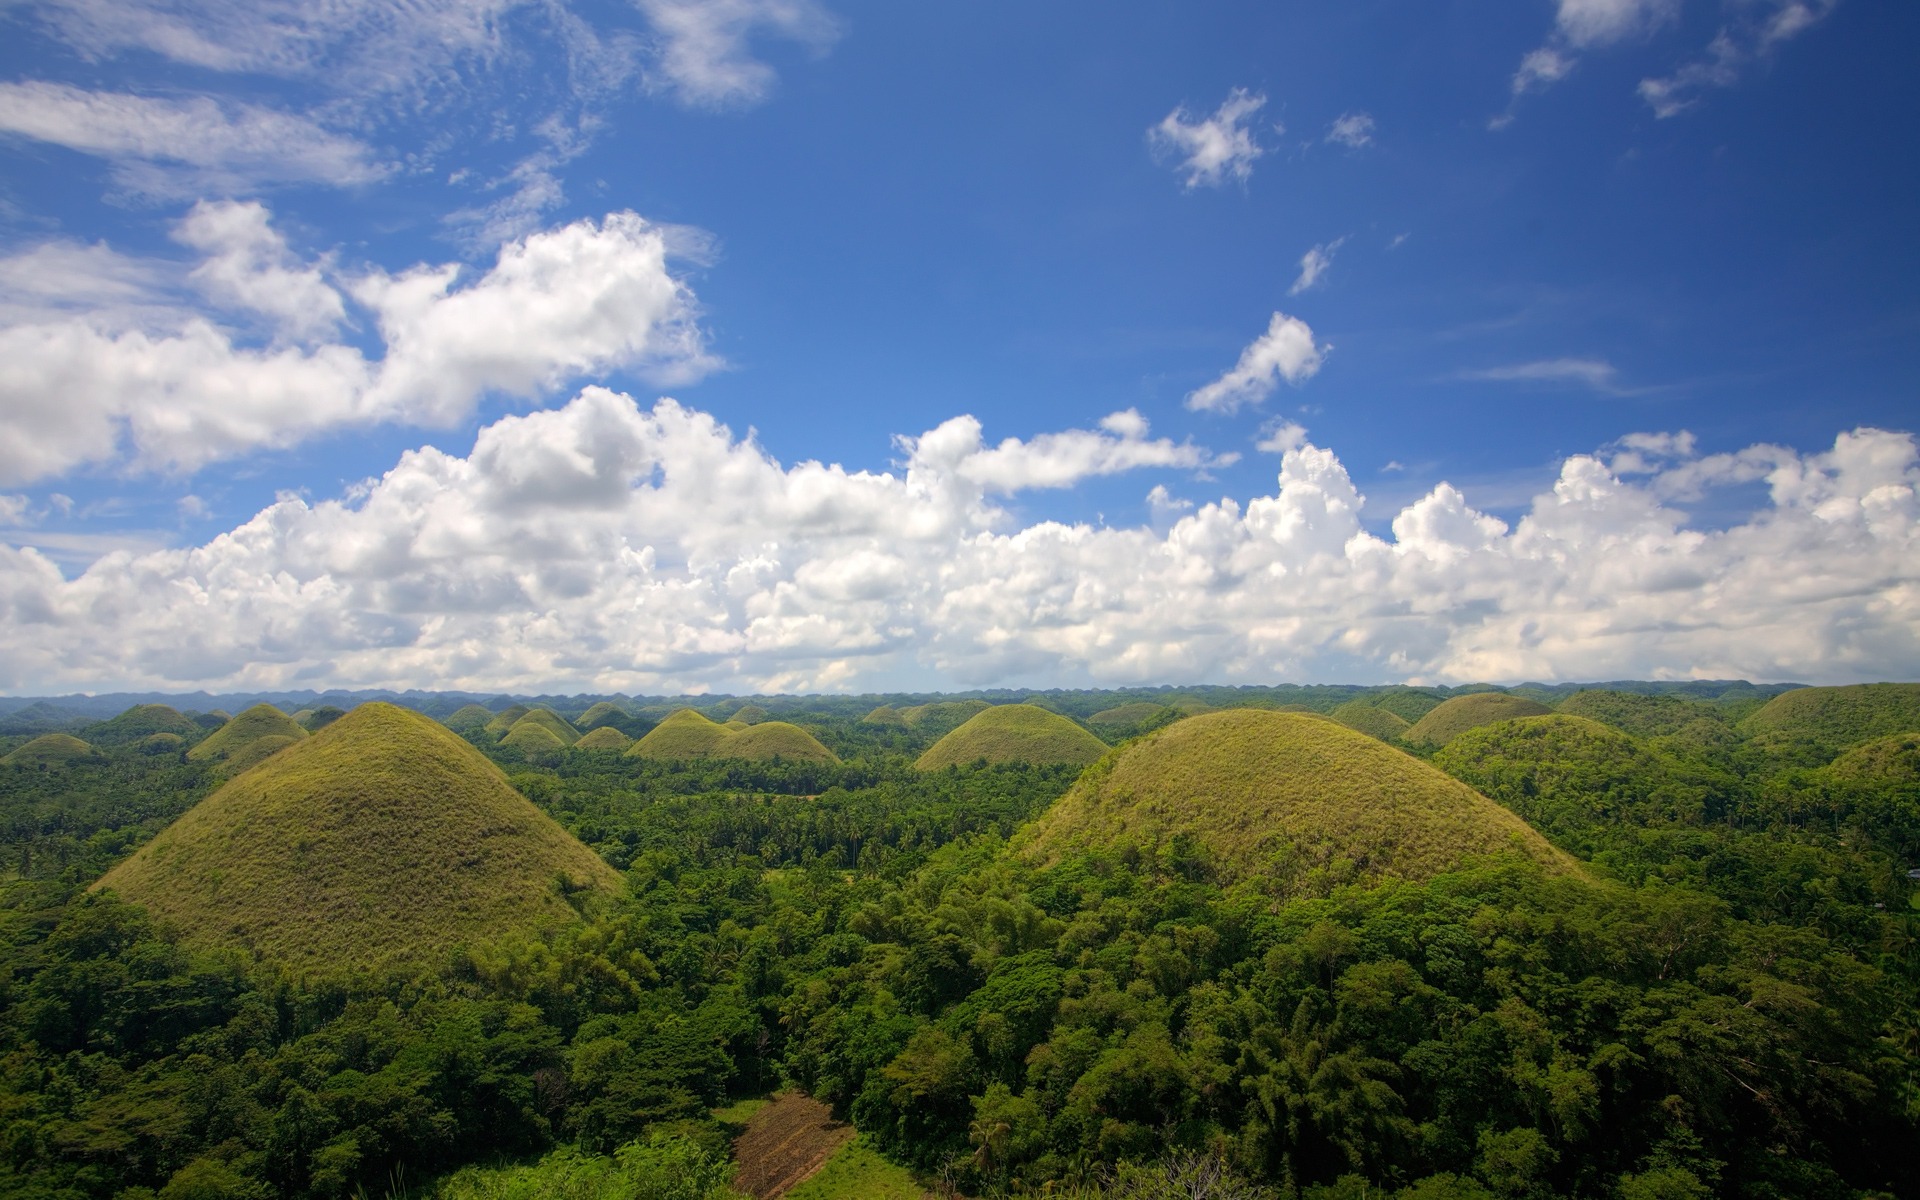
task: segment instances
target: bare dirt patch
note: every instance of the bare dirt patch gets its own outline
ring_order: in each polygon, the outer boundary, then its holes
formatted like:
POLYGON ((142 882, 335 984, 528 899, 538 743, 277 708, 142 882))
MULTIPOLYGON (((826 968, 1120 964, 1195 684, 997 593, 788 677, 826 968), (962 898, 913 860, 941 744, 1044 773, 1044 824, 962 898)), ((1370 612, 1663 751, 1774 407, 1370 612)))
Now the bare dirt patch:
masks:
POLYGON ((819 1170, 826 1160, 856 1135, 852 1126, 834 1119, 828 1106, 800 1092, 780 1093, 749 1117, 745 1131, 733 1143, 738 1170, 734 1186, 759 1200, 774 1200, 819 1170))

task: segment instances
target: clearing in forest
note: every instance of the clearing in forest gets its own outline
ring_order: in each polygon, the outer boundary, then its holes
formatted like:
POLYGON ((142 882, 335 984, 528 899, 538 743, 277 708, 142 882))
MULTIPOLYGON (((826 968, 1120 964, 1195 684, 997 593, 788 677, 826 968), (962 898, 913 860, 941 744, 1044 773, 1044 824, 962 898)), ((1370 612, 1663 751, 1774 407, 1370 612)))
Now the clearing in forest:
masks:
POLYGON ((760 1200, 774 1200, 811 1176, 856 1135, 852 1126, 836 1120, 827 1105, 799 1091, 781 1093, 752 1114, 733 1147, 739 1168, 734 1187, 760 1200))

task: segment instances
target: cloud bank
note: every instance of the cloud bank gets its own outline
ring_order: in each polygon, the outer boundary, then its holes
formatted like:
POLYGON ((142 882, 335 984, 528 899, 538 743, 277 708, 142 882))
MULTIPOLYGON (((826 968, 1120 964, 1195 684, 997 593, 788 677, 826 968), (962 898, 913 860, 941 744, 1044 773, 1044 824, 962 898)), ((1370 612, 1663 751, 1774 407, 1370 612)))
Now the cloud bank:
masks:
POLYGON ((1920 451, 1911 435, 1860 428, 1815 455, 1769 445, 1702 457, 1687 434, 1644 434, 1564 462, 1557 482, 1509 527, 1444 483, 1396 515, 1386 538, 1362 528, 1362 499, 1338 457, 1298 433, 1286 438, 1274 494, 1188 506, 1156 486, 1156 529, 1018 522, 993 497, 1145 466, 1194 467, 1200 452, 1151 437, 1138 413, 1118 413, 1094 429, 987 445, 971 417, 899 441, 901 468, 878 474, 807 461, 785 466, 708 415, 665 399, 645 409, 624 395, 592 387, 564 406, 487 425, 465 458, 425 447, 341 500, 283 499, 234 530, 193 549, 110 553, 72 580, 36 549, 0 548, 0 688, 18 693, 88 688, 327 684, 669 692, 1088 682, 1705 677, 1838 681, 1920 674, 1920 451), (1717 488, 1761 482, 1768 498, 1756 511, 1720 531, 1690 529, 1679 503, 1717 488))

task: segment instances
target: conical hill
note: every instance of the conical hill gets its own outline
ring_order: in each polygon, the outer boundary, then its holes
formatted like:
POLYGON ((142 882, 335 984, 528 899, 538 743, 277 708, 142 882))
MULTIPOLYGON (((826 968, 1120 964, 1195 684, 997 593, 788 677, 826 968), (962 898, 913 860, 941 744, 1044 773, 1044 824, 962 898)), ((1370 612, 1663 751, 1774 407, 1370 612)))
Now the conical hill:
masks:
POLYGON ((135 743, 157 733, 170 733, 189 741, 201 736, 204 731, 201 726, 179 711, 167 705, 151 704, 134 706, 114 717, 86 729, 87 740, 97 746, 108 747, 135 743))
POLYGON ((1354 878, 1431 878, 1475 855, 1514 850, 1557 871, 1578 871, 1577 864, 1505 808, 1422 761, 1323 716, 1240 709, 1196 716, 1149 734, 1083 774, 1064 797, 1018 837, 1021 854, 1053 862, 1079 849, 1141 848, 1152 852, 1183 836, 1203 847, 1222 876, 1230 880, 1278 871, 1291 875, 1326 866, 1354 878))
POLYGON ((463 739, 425 715, 385 703, 366 703, 308 739, 225 784, 97 883, 147 907, 199 944, 244 948, 307 975, 337 976, 357 969, 437 965, 456 945, 491 941, 575 918, 561 888, 613 890, 620 885, 615 871, 507 784, 505 776, 463 739))
POLYGON ((808 732, 787 722, 770 721, 755 725, 723 726, 691 708, 674 711, 625 752, 632 757, 663 759, 730 759, 799 761, 837 763, 837 757, 808 732))
POLYGON ((1778 734, 1805 738, 1833 748, 1844 748, 1883 737, 1920 730, 1920 683, 1882 683, 1836 687, 1800 688, 1780 694, 1740 722, 1740 730, 1748 735, 1778 734))
POLYGON ((268 704, 259 704, 235 716, 188 752, 188 759, 218 764, 218 769, 230 775, 245 769, 263 756, 260 748, 249 748, 264 739, 285 739, 270 742, 270 753, 309 736, 307 731, 280 710, 268 704))
POLYGON ((618 729, 610 725, 602 725, 591 730, 580 737, 573 747, 575 750, 623 752, 633 744, 633 740, 618 729))
POLYGON ((481 729, 494 719, 495 714, 490 710, 480 705, 471 703, 461 707, 444 719, 444 724, 458 732, 481 729))
POLYGON ((625 709, 614 703, 607 701, 602 701, 594 704, 582 713, 575 723, 578 729, 589 732, 600 727, 613 727, 627 719, 629 715, 625 709))
POLYGON ((572 745, 581 736, 575 728, 551 709, 536 708, 529 711, 509 728, 502 740, 502 744, 509 744, 516 731, 538 728, 544 730, 563 746, 572 745))
POLYGON ((47 768, 100 759, 105 756, 85 741, 64 733, 48 733, 34 738, 20 746, 0 760, 5 765, 20 767, 47 768))
POLYGON ((1357 699, 1342 705, 1332 711, 1329 715, 1341 724, 1384 741, 1391 741, 1404 736, 1410 727, 1409 722, 1392 712, 1357 699))
POLYGON ((975 763, 1088 764, 1102 757, 1109 750, 1105 743, 1066 717, 1026 703, 993 706, 979 712, 932 746, 915 764, 920 770, 934 770, 949 766, 975 763))
POLYGON ((1499 692, 1483 692, 1456 696, 1431 709, 1402 735, 1404 741, 1413 745, 1442 746, 1467 730, 1500 721, 1549 714, 1552 710, 1534 700, 1499 692))

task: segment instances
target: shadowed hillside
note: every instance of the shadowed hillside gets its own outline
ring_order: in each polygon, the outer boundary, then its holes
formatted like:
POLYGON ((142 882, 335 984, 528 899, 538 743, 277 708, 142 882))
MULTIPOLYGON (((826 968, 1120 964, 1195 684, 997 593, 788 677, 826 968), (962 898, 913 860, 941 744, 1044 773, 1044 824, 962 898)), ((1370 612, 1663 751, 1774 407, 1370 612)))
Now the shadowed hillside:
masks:
POLYGON ((1549 714, 1552 710, 1535 701, 1498 692, 1481 692, 1454 697, 1431 709, 1405 732, 1402 740, 1417 746, 1443 746, 1467 730, 1499 721, 1549 714))
POLYGON ((1512 813, 1424 762, 1322 716, 1233 709, 1189 718, 1138 740, 1086 774, 1018 840, 1024 855, 1052 862, 1078 849, 1138 847, 1151 853, 1188 840, 1228 879, 1277 871, 1290 876, 1317 868, 1332 868, 1337 878, 1427 878, 1455 868, 1470 856, 1514 850, 1559 871, 1576 871, 1577 865, 1512 813))
POLYGON ((239 773, 269 754, 311 736, 287 715, 271 705, 261 704, 245 710, 227 722, 188 752, 188 759, 215 764, 218 770, 228 774, 239 773))
POLYGON ((510 787, 502 773, 459 737, 421 714, 384 703, 369 703, 256 769, 240 775, 190 810, 96 885, 146 906, 197 943, 240 947, 313 976, 398 964, 432 964, 466 940, 490 942, 574 918, 556 884, 613 891, 620 884, 613 870, 510 787))
POLYGON ((661 723, 633 744, 626 753, 635 757, 661 759, 741 759, 767 762, 777 757, 784 761, 834 763, 840 760, 807 731, 786 722, 770 721, 755 725, 740 724, 720 725, 692 709, 681 709, 669 715, 661 723))
POLYGON ((921 770, 936 770, 947 766, 977 763, 1084 764, 1094 762, 1107 752, 1106 744, 1067 718, 1032 705, 1016 704, 991 707, 981 711, 936 743, 914 765, 921 770))
POLYGON ((1801 738, 1838 750, 1878 738, 1920 730, 1920 683, 1884 683, 1836 687, 1802 688, 1781 694, 1741 721, 1740 730, 1751 737, 1773 734, 1801 738))
POLYGON ((483 727, 486 732, 497 738, 502 736, 524 717, 533 711, 532 707, 524 704, 514 704, 492 716, 483 727))
POLYGON ((1352 701, 1333 710, 1329 715, 1341 724, 1384 741, 1392 741, 1405 735, 1410 727, 1409 722, 1396 714, 1363 701, 1352 701))

